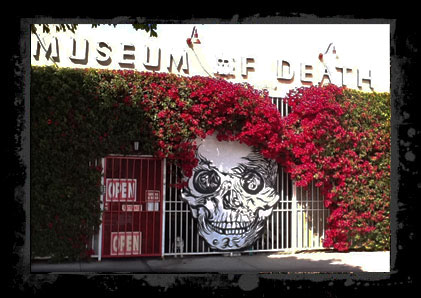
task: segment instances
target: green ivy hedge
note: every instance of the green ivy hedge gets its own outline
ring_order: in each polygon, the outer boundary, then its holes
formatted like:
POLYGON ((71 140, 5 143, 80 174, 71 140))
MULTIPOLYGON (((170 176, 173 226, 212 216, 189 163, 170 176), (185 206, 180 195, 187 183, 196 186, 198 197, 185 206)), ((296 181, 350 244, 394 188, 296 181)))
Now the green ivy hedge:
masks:
POLYGON ((129 91, 127 87, 128 81, 108 73, 108 85, 98 86, 98 75, 94 70, 58 69, 51 67, 33 67, 31 73, 30 116, 31 130, 31 165, 30 169, 31 185, 31 256, 52 256, 53 260, 78 259, 86 257, 92 252, 86 249, 86 245, 100 223, 100 187, 101 167, 89 166, 94 160, 111 153, 132 154, 132 140, 139 140, 141 153, 148 154, 153 153, 153 138, 141 108, 130 107, 125 104, 124 99, 129 91))

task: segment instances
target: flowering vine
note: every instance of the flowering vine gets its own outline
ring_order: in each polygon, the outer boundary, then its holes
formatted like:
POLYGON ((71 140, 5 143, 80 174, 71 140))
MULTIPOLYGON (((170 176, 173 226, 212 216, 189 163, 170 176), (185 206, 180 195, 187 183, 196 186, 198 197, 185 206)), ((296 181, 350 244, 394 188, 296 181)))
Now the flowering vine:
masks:
POLYGON ((233 84, 221 79, 212 79, 201 77, 183 78, 172 75, 167 75, 147 73, 142 81, 142 87, 137 90, 143 90, 134 95, 134 102, 141 106, 148 116, 154 133, 158 141, 157 155, 161 157, 167 157, 176 161, 186 176, 190 176, 196 164, 194 139, 198 137, 204 138, 216 132, 218 140, 237 140, 248 145, 261 149, 266 156, 276 157, 275 151, 269 149, 273 144, 276 136, 281 133, 281 117, 276 107, 272 105, 266 93, 254 89, 246 84, 233 84), (152 81, 145 85, 144 81, 152 81))
POLYGON ((322 87, 301 88, 290 92, 285 99, 293 111, 284 119, 283 138, 288 156, 285 166, 298 186, 306 186, 312 181, 323 189, 325 206, 331 210, 326 231, 324 245, 344 252, 350 248, 385 249, 389 247, 390 232, 389 223, 390 189, 390 99, 389 94, 363 93, 331 85, 322 87))

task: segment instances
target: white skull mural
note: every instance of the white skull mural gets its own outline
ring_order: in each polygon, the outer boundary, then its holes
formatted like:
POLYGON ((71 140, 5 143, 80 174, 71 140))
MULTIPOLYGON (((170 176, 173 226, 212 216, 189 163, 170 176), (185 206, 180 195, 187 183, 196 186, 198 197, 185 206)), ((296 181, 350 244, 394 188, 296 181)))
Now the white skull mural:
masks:
POLYGON ((252 148, 238 142, 219 142, 215 136, 209 136, 205 139, 198 141, 197 157, 199 161, 198 166, 193 170, 193 174, 188 180, 188 185, 182 191, 182 198, 189 204, 193 217, 197 219, 199 233, 212 248, 222 250, 238 250, 246 248, 254 243, 260 236, 264 227, 265 220, 272 212, 273 207, 279 199, 275 189, 277 170, 277 165, 275 161, 266 159, 252 148))

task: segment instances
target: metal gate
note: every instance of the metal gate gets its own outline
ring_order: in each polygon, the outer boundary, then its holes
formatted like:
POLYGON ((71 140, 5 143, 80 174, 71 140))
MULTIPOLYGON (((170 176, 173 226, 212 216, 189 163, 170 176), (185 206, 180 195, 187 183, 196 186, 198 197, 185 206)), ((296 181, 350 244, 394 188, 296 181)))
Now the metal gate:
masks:
MULTIPOLYGON (((226 252, 212 250, 204 240, 199 236, 196 223, 190 211, 187 203, 182 200, 180 190, 172 186, 181 174, 178 168, 173 165, 168 164, 166 173, 167 181, 165 201, 165 218, 164 255, 195 254, 218 254, 226 252), (182 252, 176 246, 177 238, 183 240, 184 244, 182 252)), ((272 214, 267 218, 266 223, 265 231, 261 238, 246 252, 271 251, 287 250, 293 248, 293 238, 291 232, 293 224, 293 198, 292 183, 287 173, 279 166, 276 188, 280 197, 278 203, 274 206, 272 214)))
POLYGON ((134 156, 108 156, 103 160, 104 178, 103 183, 104 189, 102 199, 103 214, 100 235, 100 246, 99 253, 101 257, 128 257, 151 256, 162 256, 162 244, 163 199, 163 175, 164 161, 156 158, 134 156))
MULTIPOLYGON (((325 229, 325 225, 329 212, 324 206, 321 190, 312 184, 307 188, 297 187, 283 168, 279 167, 276 189, 280 197, 278 203, 274 206, 272 214, 266 219, 265 230, 263 234, 247 252, 290 251, 312 249, 323 249, 323 240, 325 229)), ((179 169, 172 165, 168 164, 166 173, 167 181, 165 201, 164 255, 222 254, 227 252, 212 250, 204 240, 199 236, 196 222, 191 213, 188 204, 182 200, 180 190, 170 185, 175 184, 180 173, 179 169), (184 244, 181 250, 177 248, 177 239, 181 239, 184 244)))

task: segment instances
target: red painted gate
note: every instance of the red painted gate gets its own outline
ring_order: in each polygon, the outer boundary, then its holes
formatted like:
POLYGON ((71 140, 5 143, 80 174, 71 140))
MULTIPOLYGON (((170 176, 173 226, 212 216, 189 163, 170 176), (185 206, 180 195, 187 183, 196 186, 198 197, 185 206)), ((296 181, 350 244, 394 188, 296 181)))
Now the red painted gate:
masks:
POLYGON ((159 159, 150 157, 107 156, 104 163, 104 179, 105 193, 103 197, 104 209, 102 227, 102 257, 129 257, 152 256, 161 256, 162 252, 161 240, 162 236, 163 204, 163 171, 164 161, 159 159))

